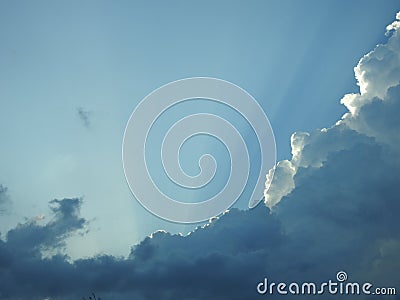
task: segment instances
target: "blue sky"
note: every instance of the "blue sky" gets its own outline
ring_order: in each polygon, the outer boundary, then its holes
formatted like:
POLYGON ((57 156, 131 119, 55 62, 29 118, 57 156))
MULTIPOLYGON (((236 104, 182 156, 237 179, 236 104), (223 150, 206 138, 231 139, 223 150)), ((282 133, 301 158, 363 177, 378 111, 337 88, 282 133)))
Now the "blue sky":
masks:
POLYGON ((192 228, 163 221, 146 212, 132 196, 125 182, 121 160, 122 135, 131 112, 143 97, 159 86, 178 79, 194 76, 207 76, 221 78, 239 85, 255 97, 268 115, 275 133, 278 160, 290 159, 290 135, 296 131, 308 131, 333 125, 347 110, 338 101, 344 94, 358 91, 353 70, 360 58, 384 40, 385 26, 392 22, 400 5, 395 1, 244 1, 134 1, 64 1, 13 1, 0 1, 0 183, 7 188, 10 207, 1 217, 0 226, 2 233, 28 218, 45 215, 47 220, 52 219, 47 202, 53 199, 84 197, 80 213, 90 221, 90 231, 84 236, 73 236, 68 241, 67 253, 74 258, 101 253, 128 255, 131 246, 159 228, 174 232, 187 231, 192 228), (87 112, 87 124, 80 118, 79 111, 87 112))

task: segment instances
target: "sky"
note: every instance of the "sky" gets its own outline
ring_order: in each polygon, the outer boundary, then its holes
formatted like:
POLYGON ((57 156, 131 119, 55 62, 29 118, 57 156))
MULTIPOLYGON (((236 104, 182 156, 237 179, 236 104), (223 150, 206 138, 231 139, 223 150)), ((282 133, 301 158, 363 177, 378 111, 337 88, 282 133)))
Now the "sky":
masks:
MULTIPOLYGON (((77 299, 94 291, 105 299, 242 299, 256 296, 254 286, 267 275, 276 280, 328 280, 341 268, 354 278, 398 287, 399 247, 397 204, 400 142, 398 136, 400 46, 398 23, 385 27, 394 21, 400 5, 394 1, 229 1, 113 2, 109 1, 61 2, 0 1, 0 232, 0 293, 4 299, 77 299), (267 114, 275 134, 278 162, 271 188, 266 195, 266 204, 251 210, 235 209, 188 235, 175 235, 193 230, 196 225, 179 225, 159 219, 140 206, 126 185, 121 160, 122 138, 127 121, 134 108, 150 92, 168 82, 192 76, 217 77, 239 85, 253 95, 267 114)), ((248 199, 241 199, 235 207, 244 208, 248 199)))

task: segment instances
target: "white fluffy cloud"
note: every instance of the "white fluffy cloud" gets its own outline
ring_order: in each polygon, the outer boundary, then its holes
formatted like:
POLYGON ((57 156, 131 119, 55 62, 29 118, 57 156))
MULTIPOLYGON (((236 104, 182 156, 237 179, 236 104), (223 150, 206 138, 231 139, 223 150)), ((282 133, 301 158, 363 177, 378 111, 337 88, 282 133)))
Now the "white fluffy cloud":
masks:
POLYGON ((390 35, 390 32, 393 30, 398 30, 400 27, 400 13, 399 11, 396 15, 396 20, 387 26, 386 29, 387 30, 386 35, 390 35))
POLYGON ((388 32, 391 36, 386 44, 380 44, 362 58, 354 69, 357 82, 360 88, 360 92, 356 94, 347 94, 339 101, 350 110, 331 128, 319 130, 309 133, 302 132, 294 133, 291 138, 292 160, 278 163, 276 167, 277 176, 273 180, 270 191, 265 191, 266 203, 270 206, 277 204, 282 198, 290 193, 295 187, 294 177, 298 168, 317 168, 322 166, 330 154, 352 148, 359 139, 358 134, 364 138, 371 137, 377 143, 385 147, 390 151, 398 152, 400 148, 400 134, 399 136, 400 123, 398 115, 400 104, 398 100, 400 79, 400 39, 399 35, 400 13, 398 13, 394 22, 387 27, 388 32))

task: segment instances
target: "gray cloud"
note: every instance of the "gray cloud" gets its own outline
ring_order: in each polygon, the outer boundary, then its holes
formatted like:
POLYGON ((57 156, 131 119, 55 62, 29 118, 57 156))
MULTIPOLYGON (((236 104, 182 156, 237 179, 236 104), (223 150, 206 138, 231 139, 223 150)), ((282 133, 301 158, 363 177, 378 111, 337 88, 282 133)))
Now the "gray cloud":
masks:
POLYGON ((79 216, 79 213, 82 200, 77 198, 67 199, 49 201, 53 215, 51 220, 46 225, 41 225, 34 219, 19 225, 7 232, 5 241, 0 240, 0 298, 5 299, 23 298, 36 299, 43 299, 43 294, 51 293, 51 289, 64 290, 59 286, 63 283, 54 281, 64 277, 72 267, 67 261, 67 257, 61 254, 65 239, 77 231, 84 230, 87 223, 84 219, 79 216), (50 258, 43 257, 43 252, 55 249, 57 253, 50 258))
POLYGON ((4 186, 0 184, 0 203, 4 202, 6 200, 7 196, 7 188, 4 186))
POLYGON ((9 198, 8 191, 7 187, 4 186, 0 184, 0 213, 4 213, 7 209, 7 205, 9 204, 9 198))
MULTIPOLYGON (((164 232, 157 232, 132 248, 129 258, 121 258, 105 255, 72 261, 60 253, 48 258, 41 256, 42 249, 62 247, 63 239, 86 226, 86 221, 79 216, 80 199, 52 200, 54 218, 45 225, 28 222, 8 231, 5 240, 0 240, 0 290, 4 299, 79 299, 93 291, 103 299, 202 299, 231 300, 264 298, 256 294, 256 284, 266 276, 274 282, 326 281, 333 278, 339 270, 346 270, 351 281, 369 281, 377 285, 400 287, 400 249, 399 216, 400 209, 398 175, 400 171, 398 133, 400 129, 397 113, 400 107, 400 77, 397 72, 400 68, 399 25, 390 26, 391 36, 387 44, 379 46, 363 58, 355 69, 361 93, 343 97, 342 101, 350 111, 331 128, 307 133, 295 133, 292 137, 292 159, 279 163, 271 188, 266 196, 267 204, 273 208, 261 206, 249 211, 233 210, 185 237, 164 232)), ((284 298, 303 299, 299 296, 292 297, 288 295, 284 298)), ((328 294, 319 299, 332 299, 328 294)), ((276 299, 280 296, 272 295, 267 298, 276 299)), ((400 299, 396 296, 384 299, 400 299)), ((358 295, 353 299, 364 299, 358 295)), ((369 299, 380 299, 370 295, 369 299)))
POLYGON ((86 110, 81 107, 78 107, 77 110, 77 114, 83 125, 87 128, 89 128, 91 125, 91 118, 92 112, 86 110))
POLYGON ((158 232, 147 238, 133 248, 130 256, 125 259, 105 255, 70 262, 67 257, 59 254, 49 258, 42 258, 37 250, 43 247, 52 247, 59 244, 59 239, 68 235, 85 224, 79 216, 64 209, 64 205, 76 212, 79 204, 75 199, 64 199, 56 211, 56 218, 42 227, 30 222, 19 226, 8 233, 7 240, 0 242, 0 290, 3 298, 10 299, 26 298, 33 299, 42 299, 47 296, 53 299, 77 299, 93 290, 104 299, 177 299, 202 299, 206 298, 223 299, 234 293, 233 299, 243 299, 250 293, 254 294, 254 281, 261 277, 269 261, 272 261, 284 244, 284 239, 279 223, 273 215, 268 214, 268 209, 262 206, 247 212, 233 210, 218 220, 186 237, 162 232, 158 232), (249 278, 243 278, 243 272, 249 272, 249 278), (64 223, 66 229, 60 231, 53 228, 61 228, 64 223), (269 259, 266 254, 269 250, 272 254, 269 259))
POLYGON ((84 229, 86 222, 84 219, 79 217, 79 212, 82 199, 74 198, 75 199, 52 200, 50 203, 53 214, 52 220, 43 226, 41 225, 34 219, 19 225, 7 233, 6 237, 7 243, 7 247, 16 252, 20 252, 24 253, 29 252, 30 255, 40 256, 41 251, 50 249, 59 248, 64 246, 64 239, 77 230, 84 229))

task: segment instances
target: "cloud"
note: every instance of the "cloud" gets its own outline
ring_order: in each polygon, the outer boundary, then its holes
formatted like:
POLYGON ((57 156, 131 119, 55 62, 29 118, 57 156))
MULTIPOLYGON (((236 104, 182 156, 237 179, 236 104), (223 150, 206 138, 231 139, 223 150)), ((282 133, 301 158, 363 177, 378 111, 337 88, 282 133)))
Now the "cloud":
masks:
POLYGON ((389 36, 391 32, 392 31, 394 30, 395 31, 399 29, 400 29, 400 13, 399 11, 396 15, 396 20, 387 26, 386 29, 387 30, 386 35, 389 36))
POLYGON ((65 244, 64 240, 78 230, 84 229, 87 223, 84 219, 79 216, 79 212, 82 200, 78 198, 55 200, 50 201, 51 209, 53 215, 51 221, 44 225, 39 225, 40 218, 34 218, 25 223, 19 224, 14 228, 8 231, 6 238, 6 242, 7 248, 12 250, 15 253, 27 254, 39 257, 41 256, 43 250, 51 250, 57 248, 62 248, 65 244))
POLYGON ((28 299, 43 299, 43 294, 51 293, 53 289, 63 291, 61 286, 63 281, 57 282, 55 280, 62 279, 67 276, 70 265, 67 260, 68 258, 61 253, 65 243, 65 239, 78 231, 85 229, 87 222, 79 216, 79 213, 82 200, 78 198, 54 200, 50 201, 52 214, 52 218, 46 225, 40 225, 37 219, 35 218, 17 226, 7 232, 5 240, 0 240, 0 298, 5 299, 17 299, 21 298, 28 299), (46 258, 45 253, 50 251, 53 255, 49 258, 46 258))
POLYGON ((7 188, 4 186, 0 184, 0 204, 6 201, 7 197, 7 188))
POLYGON ((315 168, 323 166, 329 155, 351 148, 362 140, 366 142, 367 138, 372 138, 370 142, 380 146, 386 151, 391 151, 390 160, 398 160, 394 155, 400 150, 400 138, 398 134, 400 126, 400 120, 397 115, 400 108, 399 96, 400 72, 400 44, 399 31, 394 22, 391 27, 392 35, 386 44, 377 45, 375 49, 363 57, 354 69, 357 82, 360 88, 360 93, 345 95, 340 102, 350 110, 335 125, 328 129, 318 130, 311 133, 294 133, 291 138, 292 154, 291 160, 277 166, 277 170, 284 174, 290 174, 290 178, 283 180, 277 178, 271 183, 279 190, 285 190, 284 194, 266 192, 266 200, 268 204, 273 205, 295 188, 295 184, 290 182, 297 175, 296 170, 300 168, 315 168), (291 188, 287 189, 288 183, 291 188))
POLYGON ((8 191, 7 187, 4 186, 0 184, 0 213, 4 213, 6 210, 6 208, 9 203, 9 198, 8 191))
POLYGON ((85 110, 81 107, 78 107, 77 109, 77 113, 79 118, 84 126, 87 128, 89 128, 91 125, 91 118, 92 112, 90 111, 85 110))
MULTIPOLYGON (((206 298, 225 299, 228 294, 237 293, 232 299, 244 299, 253 288, 254 280, 253 275, 246 279, 241 271, 256 272, 257 278, 263 275, 261 263, 267 265, 267 261, 272 261, 284 243, 284 237, 274 216, 268 214, 268 209, 263 206, 244 212, 234 209, 218 220, 198 230, 186 237, 162 232, 155 233, 133 248, 129 257, 124 259, 106 255, 83 259, 72 262, 67 257, 60 254, 47 258, 42 258, 37 250, 46 247, 58 245, 60 237, 68 236, 76 229, 82 228, 84 222, 75 213, 71 214, 69 209, 65 210, 62 205, 57 209, 55 219, 42 227, 29 222, 10 231, 6 241, 0 241, 0 290, 4 299, 16 299, 20 298, 39 299, 46 297, 53 299, 79 299, 93 290, 103 299, 202 299, 206 298), (270 258, 263 262, 267 250, 272 250, 270 258), (64 231, 54 230, 65 226, 64 231)), ((77 211, 77 199, 64 199, 63 203, 77 211)))
MULTIPOLYGON (((399 186, 400 162, 399 119, 400 91, 399 26, 392 24, 390 38, 386 44, 380 45, 361 59, 355 70, 361 93, 346 95, 341 102, 350 110, 332 127, 307 133, 302 132, 294 133, 291 139, 292 159, 278 162, 270 190, 266 194, 266 205, 247 211, 234 209, 187 236, 175 235, 165 232, 157 232, 133 247, 129 257, 123 258, 104 255, 72 261, 60 252, 52 256, 43 256, 43 251, 62 248, 64 239, 78 230, 83 230, 87 223, 79 214, 81 199, 53 200, 53 217, 46 225, 39 225, 32 220, 7 232, 6 239, 0 242, 0 290, 4 299, 78 299, 93 291, 103 299, 214 299, 218 300, 255 299, 264 297, 256 294, 256 285, 266 276, 273 282, 327 281, 334 278, 338 270, 346 270, 351 281, 371 282, 378 286, 399 287, 400 245, 399 186)), ((331 299, 329 294, 320 299, 331 299)), ((284 298, 304 299, 298 296, 284 298)), ((280 298, 271 294, 270 299, 280 298)), ((400 299, 388 296, 384 299, 400 299)), ((368 299, 379 299, 369 295, 368 299)), ((354 299, 364 299, 361 295, 354 299)))

